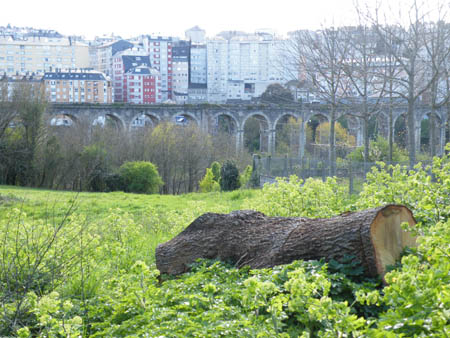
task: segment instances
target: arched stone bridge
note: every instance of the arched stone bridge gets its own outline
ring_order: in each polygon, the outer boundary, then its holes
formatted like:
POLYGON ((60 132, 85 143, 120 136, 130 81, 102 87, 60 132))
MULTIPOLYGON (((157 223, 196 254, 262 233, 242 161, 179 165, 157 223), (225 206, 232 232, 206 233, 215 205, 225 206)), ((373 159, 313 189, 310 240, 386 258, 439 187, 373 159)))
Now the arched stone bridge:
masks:
MULTIPOLYGON (((286 116, 295 118, 300 122, 300 143, 299 156, 303 157, 306 140, 306 123, 315 116, 319 116, 324 120, 330 120, 329 108, 325 105, 245 105, 241 104, 213 105, 209 104, 191 105, 163 105, 93 104, 52 104, 48 109, 52 120, 59 119, 69 119, 75 125, 80 121, 85 121, 91 125, 110 119, 114 121, 121 128, 129 130, 144 125, 155 125, 164 121, 169 121, 177 123, 195 123, 204 131, 214 134, 217 131, 220 119, 225 120, 230 127, 228 131, 236 138, 236 149, 242 149, 244 141, 244 127, 247 120, 251 117, 257 117, 260 122, 261 138, 261 151, 273 153, 275 149, 276 131, 277 124, 286 116)), ((363 124, 356 110, 346 107, 337 113, 338 118, 345 116, 350 134, 354 135, 358 146, 363 144, 363 124)), ((445 142, 445 126, 447 115, 443 109, 436 111, 436 115, 438 153, 442 153, 445 142)), ((415 111, 416 117, 416 148, 420 149, 421 121, 430 115, 430 108, 425 106, 418 106, 415 111)), ((388 132, 387 111, 381 111, 376 115, 380 133, 387 138, 388 132)), ((393 108, 393 125, 406 111, 406 106, 393 108)))

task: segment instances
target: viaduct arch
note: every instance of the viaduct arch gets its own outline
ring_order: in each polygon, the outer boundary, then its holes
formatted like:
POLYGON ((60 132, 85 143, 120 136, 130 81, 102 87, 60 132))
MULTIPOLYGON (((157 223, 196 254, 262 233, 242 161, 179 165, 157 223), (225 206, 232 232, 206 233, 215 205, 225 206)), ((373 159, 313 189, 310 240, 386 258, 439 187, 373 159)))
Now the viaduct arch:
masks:
MULTIPOLYGON (((190 123, 194 123, 204 131, 214 134, 220 116, 224 116, 234 125, 229 131, 236 140, 236 146, 238 150, 243 149, 244 145, 244 129, 246 121, 253 116, 259 116, 264 124, 262 130, 266 138, 266 149, 268 153, 275 153, 276 126, 283 117, 291 116, 300 121, 299 126, 299 156, 303 157, 305 152, 306 134, 307 123, 315 116, 319 115, 329 121, 330 117, 329 110, 326 105, 259 105, 239 104, 232 104, 166 105, 94 104, 51 104, 48 110, 51 120, 59 116, 65 116, 71 119, 76 127, 77 121, 85 120, 91 125, 100 118, 112 117, 123 129, 130 130, 136 126, 136 120, 147 120, 149 126, 154 126, 164 121, 177 123, 182 116, 190 123)), ((344 117, 348 119, 348 130, 355 138, 358 146, 363 144, 363 121, 356 117, 358 111, 352 111, 347 106, 337 113, 337 118, 344 117)), ((442 153, 445 145, 445 125, 447 121, 447 115, 443 108, 434 112, 437 117, 437 133, 439 142, 436 146, 438 155, 442 153)), ((421 121, 431 113, 429 107, 423 106, 417 106, 415 112, 416 149, 420 150, 421 121)), ((379 125, 379 132, 387 138, 389 131, 387 120, 387 111, 380 111, 376 117, 379 125)), ((406 112, 406 107, 396 107, 393 112, 393 126, 401 115, 406 112)))

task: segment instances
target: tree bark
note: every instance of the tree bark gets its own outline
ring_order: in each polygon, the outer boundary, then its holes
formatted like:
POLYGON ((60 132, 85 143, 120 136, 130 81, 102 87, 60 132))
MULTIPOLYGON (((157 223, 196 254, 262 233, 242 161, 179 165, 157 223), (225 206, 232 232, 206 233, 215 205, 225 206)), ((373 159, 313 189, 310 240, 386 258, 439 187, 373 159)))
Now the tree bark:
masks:
POLYGON ((295 260, 339 259, 352 254, 361 263, 367 276, 384 275, 387 265, 394 264, 405 246, 415 246, 415 238, 401 228, 401 222, 408 222, 411 226, 416 223, 410 209, 400 205, 388 205, 388 206, 351 213, 347 213, 328 219, 269 217, 257 211, 236 211, 226 215, 222 214, 207 213, 199 217, 177 236, 171 240, 158 246, 156 250, 156 264, 161 273, 175 275, 189 271, 189 265, 199 258, 224 260, 232 263, 239 267, 248 265, 252 268, 266 268, 289 263, 295 260))

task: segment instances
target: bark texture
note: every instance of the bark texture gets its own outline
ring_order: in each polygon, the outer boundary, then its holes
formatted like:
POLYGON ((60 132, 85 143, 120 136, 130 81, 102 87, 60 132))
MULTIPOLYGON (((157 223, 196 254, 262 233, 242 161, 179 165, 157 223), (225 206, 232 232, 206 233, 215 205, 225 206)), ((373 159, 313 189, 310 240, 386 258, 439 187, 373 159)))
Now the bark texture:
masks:
POLYGON ((177 236, 171 240, 158 246, 156 250, 156 264, 161 273, 175 275, 188 271, 190 265, 198 258, 217 259, 233 262, 237 267, 248 265, 252 268, 266 268, 289 263, 295 260, 339 259, 347 255, 354 255, 363 265, 368 276, 384 275, 386 266, 394 263, 405 246, 415 246, 415 238, 401 228, 401 222, 407 222, 412 225, 416 223, 410 210, 402 205, 388 205, 388 206, 351 213, 347 213, 327 219, 268 217, 259 212, 245 210, 224 214, 207 213, 199 217, 177 236))

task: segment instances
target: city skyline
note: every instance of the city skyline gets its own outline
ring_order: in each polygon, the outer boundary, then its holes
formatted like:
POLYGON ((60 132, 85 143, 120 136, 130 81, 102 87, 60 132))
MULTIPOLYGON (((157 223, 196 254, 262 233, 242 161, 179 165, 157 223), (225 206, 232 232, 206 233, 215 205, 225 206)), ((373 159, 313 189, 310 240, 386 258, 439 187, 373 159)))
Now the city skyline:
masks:
MULTIPOLYGON (((289 32, 299 29, 317 29, 328 26, 356 25, 355 0, 331 1, 333 0, 303 1, 280 0, 275 5, 273 1, 262 0, 258 1, 246 1, 230 0, 225 4, 215 1, 200 0, 184 1, 173 1, 169 3, 149 2, 137 2, 128 8, 104 1, 89 2, 85 0, 78 1, 77 6, 69 9, 61 8, 61 2, 53 0, 43 0, 38 2, 18 1, 6 3, 6 10, 0 12, 0 26, 7 25, 55 30, 64 35, 81 35, 88 39, 98 36, 115 34, 125 38, 146 34, 157 34, 168 36, 184 37, 184 31, 194 26, 198 26, 205 30, 208 36, 213 36, 224 30, 241 30, 250 33, 260 29, 270 29, 283 36, 289 32)), ((406 8, 412 1, 406 0, 400 3, 397 8, 388 9, 389 13, 397 13, 400 8, 406 8)), ((429 8, 436 9, 439 3, 446 3, 439 0, 427 1, 429 8)), ((362 6, 374 7, 376 0, 366 0, 362 6)))

